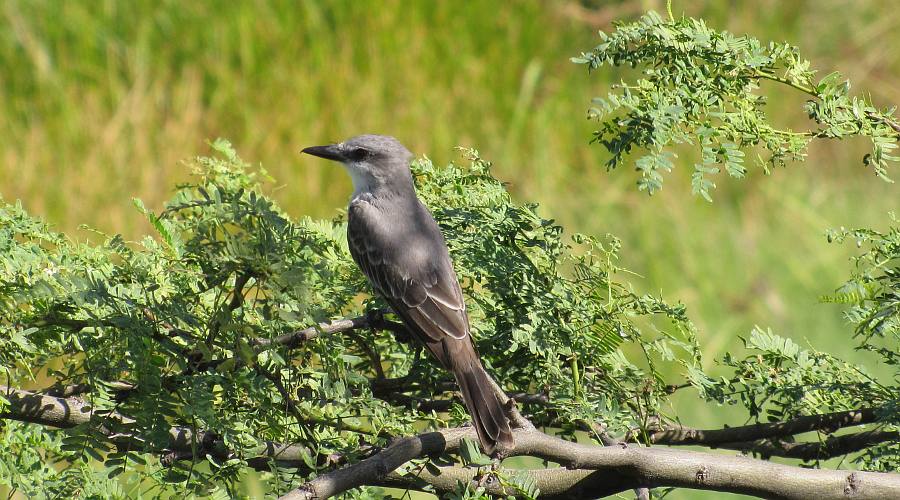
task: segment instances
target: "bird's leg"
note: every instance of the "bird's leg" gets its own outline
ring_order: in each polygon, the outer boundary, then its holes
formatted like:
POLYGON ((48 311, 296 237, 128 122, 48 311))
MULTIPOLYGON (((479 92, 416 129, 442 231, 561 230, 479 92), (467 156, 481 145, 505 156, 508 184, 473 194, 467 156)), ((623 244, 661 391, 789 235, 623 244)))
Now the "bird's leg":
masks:
POLYGON ((404 324, 384 318, 386 313, 391 311, 380 309, 374 309, 366 312, 367 322, 370 327, 391 332, 397 342, 403 344, 409 344, 413 342, 413 336, 407 327, 404 324))

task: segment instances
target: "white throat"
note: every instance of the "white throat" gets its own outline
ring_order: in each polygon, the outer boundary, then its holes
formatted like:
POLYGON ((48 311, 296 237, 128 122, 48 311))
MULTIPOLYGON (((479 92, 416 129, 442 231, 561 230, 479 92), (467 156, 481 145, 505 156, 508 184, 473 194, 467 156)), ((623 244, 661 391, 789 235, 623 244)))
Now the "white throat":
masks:
POLYGON ((351 201, 355 200, 364 194, 371 193, 374 187, 372 175, 364 171, 360 166, 349 164, 343 164, 351 178, 354 189, 354 191, 351 197, 351 201))

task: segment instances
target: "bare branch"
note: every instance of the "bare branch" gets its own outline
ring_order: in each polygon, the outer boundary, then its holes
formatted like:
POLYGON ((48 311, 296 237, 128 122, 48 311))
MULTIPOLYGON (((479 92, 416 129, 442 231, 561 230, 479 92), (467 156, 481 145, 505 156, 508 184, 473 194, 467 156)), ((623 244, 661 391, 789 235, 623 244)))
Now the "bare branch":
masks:
POLYGON ((862 450, 879 443, 894 441, 900 439, 900 432, 880 429, 838 436, 831 436, 821 442, 791 442, 780 440, 761 440, 737 443, 724 443, 720 447, 735 450, 756 453, 765 458, 776 456, 799 459, 806 461, 819 460, 825 460, 862 450))
POLYGON ((328 498, 344 491, 385 479, 388 474, 413 458, 440 454, 445 451, 452 451, 458 448, 463 437, 476 438, 474 428, 454 428, 436 432, 431 432, 400 439, 389 447, 371 457, 349 466, 321 475, 297 489, 280 498, 284 500, 308 500, 328 498))
POLYGON ((871 408, 862 409, 799 417, 783 422, 763 423, 719 429, 703 430, 680 426, 657 431, 650 435, 650 442, 655 444, 678 445, 702 445, 713 446, 793 435, 813 431, 832 433, 844 427, 866 424, 877 421, 876 409, 871 408))
MULTIPOLYGON (((622 483, 623 477, 601 471, 579 469, 551 468, 549 469, 519 470, 514 472, 529 476, 540 491, 540 499, 559 499, 596 498, 628 489, 628 484, 622 483)), ((488 493, 502 498, 517 493, 514 489, 506 487, 494 476, 482 469, 451 466, 437 467, 438 474, 427 468, 417 472, 415 477, 392 472, 382 479, 377 481, 375 485, 408 489, 424 490, 426 485, 440 492, 453 492, 458 482, 469 483, 474 487, 481 486, 488 493)))
MULTIPOLYGON (((584 429, 597 435, 604 446, 628 446, 623 439, 616 438, 609 434, 604 426, 596 422, 580 421, 577 423, 584 428, 584 429)), ((634 489, 636 500, 650 500, 650 489, 646 487, 640 487, 634 489)))
POLYGON ((353 318, 336 320, 278 336, 273 339, 260 338, 252 339, 250 343, 255 346, 266 347, 277 345, 289 348, 294 348, 307 341, 317 337, 322 334, 328 334, 341 333, 358 329, 372 328, 391 331, 403 335, 408 335, 406 328, 399 323, 385 319, 381 311, 376 311, 365 315, 353 318))

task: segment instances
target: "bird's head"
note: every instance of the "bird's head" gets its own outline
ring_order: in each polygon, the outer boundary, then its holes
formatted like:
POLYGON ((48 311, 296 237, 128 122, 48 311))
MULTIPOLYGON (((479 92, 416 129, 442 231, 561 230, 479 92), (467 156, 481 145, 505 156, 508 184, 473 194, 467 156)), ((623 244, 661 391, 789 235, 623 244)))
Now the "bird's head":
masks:
POLYGON ((379 135, 360 135, 335 144, 307 147, 301 152, 342 163, 352 178, 356 194, 386 186, 391 187, 397 184, 406 185, 410 180, 409 164, 413 156, 395 137, 379 135))

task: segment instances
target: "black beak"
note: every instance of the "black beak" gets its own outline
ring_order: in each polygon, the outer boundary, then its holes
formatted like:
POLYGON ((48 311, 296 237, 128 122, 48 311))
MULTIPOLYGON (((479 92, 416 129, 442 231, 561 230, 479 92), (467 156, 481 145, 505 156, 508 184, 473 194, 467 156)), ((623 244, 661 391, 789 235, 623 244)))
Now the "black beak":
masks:
POLYGON ((345 158, 339 145, 335 144, 330 145, 306 147, 300 152, 335 161, 343 161, 345 158))

